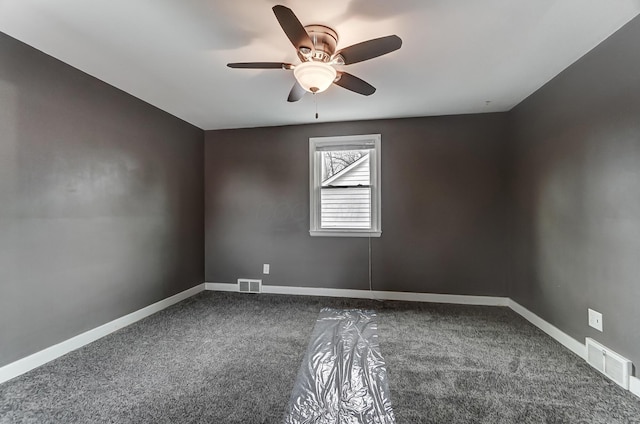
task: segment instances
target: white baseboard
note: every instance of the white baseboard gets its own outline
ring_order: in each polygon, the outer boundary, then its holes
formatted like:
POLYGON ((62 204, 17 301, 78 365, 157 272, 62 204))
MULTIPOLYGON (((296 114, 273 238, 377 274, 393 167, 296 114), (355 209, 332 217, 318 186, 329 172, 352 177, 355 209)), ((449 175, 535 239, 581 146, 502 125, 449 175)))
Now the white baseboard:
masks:
POLYGON ((201 284, 172 296, 88 331, 21 359, 0 368, 0 383, 7 381, 55 359, 65 354, 77 349, 131 324, 149 316, 198 293, 205 290, 205 285, 201 284))
MULTIPOLYGON (((374 299, 459 304, 490 306, 507 306, 570 350, 582 358, 586 357, 585 345, 581 343, 551 324, 511 299, 506 297, 477 296, 419 293, 384 291, 376 291, 345 289, 298 287, 262 285, 262 293, 297 295, 374 299)), ((238 291, 236 283, 205 283, 206 290, 227 291, 238 291)))
POLYGON ((629 391, 635 395, 639 397, 640 397, 640 378, 632 376, 630 376, 629 385, 629 391))
MULTIPOLYGON (((367 299, 412 301, 423 302, 460 304, 490 306, 508 306, 509 299, 505 297, 458 295, 403 292, 383 291, 376 291, 349 289, 278 286, 262 284, 262 293, 273 294, 299 295, 310 296, 335 297, 367 299)), ((206 290, 238 292, 236 283, 205 283, 206 290)))
POLYGON ((509 299, 509 307, 528 321, 534 325, 580 357, 586 360, 586 348, 584 344, 578 341, 553 325, 546 321, 527 309, 511 299, 509 299))
POLYGON ((238 292, 238 284, 236 283, 204 283, 205 290, 212 291, 223 291, 238 292))
MULTIPOLYGON (((474 305, 489 306, 504 306, 510 308, 570 350, 582 358, 586 358, 586 349, 584 345, 559 329, 511 299, 503 297, 457 295, 363 290, 262 285, 262 293, 315 296, 359 298, 364 299, 393 300, 474 305)), ((196 294, 204 290, 238 292, 237 283, 204 283, 153 304, 120 318, 38 352, 0 368, 0 383, 7 381, 122 328, 131 324, 196 294)), ((630 391, 640 397, 640 379, 631 376, 630 391)))

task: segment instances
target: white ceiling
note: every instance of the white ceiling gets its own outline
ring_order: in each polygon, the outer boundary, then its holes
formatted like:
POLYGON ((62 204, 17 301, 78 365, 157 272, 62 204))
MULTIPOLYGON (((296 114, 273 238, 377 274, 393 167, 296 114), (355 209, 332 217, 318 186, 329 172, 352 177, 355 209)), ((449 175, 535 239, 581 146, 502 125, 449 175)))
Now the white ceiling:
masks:
POLYGON ((296 54, 270 8, 279 2, 267 0, 0 0, 0 30, 34 47, 201 128, 214 129, 280 125, 319 122, 507 111, 640 13, 640 0, 367 0, 279 1, 292 9, 303 24, 323 24, 333 27, 340 36, 338 48, 393 33, 403 38, 403 47, 394 53, 344 68, 375 86, 378 92, 367 98, 335 86, 317 96, 307 95, 297 104, 285 101, 294 80, 291 71, 227 69, 227 62, 259 61, 296 62, 296 54), (315 120, 316 100, 320 118, 315 120))

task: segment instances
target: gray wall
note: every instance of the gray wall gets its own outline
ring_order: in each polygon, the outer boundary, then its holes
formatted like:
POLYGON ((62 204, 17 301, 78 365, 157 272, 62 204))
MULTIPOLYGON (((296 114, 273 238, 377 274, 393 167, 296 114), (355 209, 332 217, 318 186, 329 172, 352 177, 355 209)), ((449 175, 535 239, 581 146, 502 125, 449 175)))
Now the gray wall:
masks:
POLYGON ((5 35, 0 34, 0 366, 47 347, 203 282, 203 131, 95 79, 5 35))
POLYGON ((385 290, 478 295, 507 295, 508 205, 506 169, 507 113, 448 117, 336 123, 267 128, 207 131, 205 142, 205 209, 206 281, 229 283, 240 277, 263 278, 263 284, 358 289, 368 289, 368 239, 313 237, 309 235, 309 176, 308 137, 378 133, 382 134, 382 238, 372 238, 373 289, 385 290), (262 263, 271 263, 271 274, 262 276, 262 263))
POLYGON ((513 191, 515 200, 517 247, 513 282, 509 294, 515 300, 580 341, 588 335, 640 364, 640 47, 640 18, 636 18, 513 110, 512 115, 516 130, 513 191), (587 307, 603 313, 604 333, 594 330, 587 326, 587 307))

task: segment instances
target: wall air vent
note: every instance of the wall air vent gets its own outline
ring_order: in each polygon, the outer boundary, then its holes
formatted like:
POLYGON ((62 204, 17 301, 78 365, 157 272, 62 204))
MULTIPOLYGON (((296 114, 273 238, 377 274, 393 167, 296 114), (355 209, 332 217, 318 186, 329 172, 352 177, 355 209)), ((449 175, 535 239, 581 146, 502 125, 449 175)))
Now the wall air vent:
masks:
POLYGON ((261 293, 261 286, 262 280, 256 279, 238 279, 238 291, 244 293, 261 293))
POLYGON ((611 379, 616 383, 625 389, 629 390, 629 377, 631 373, 632 363, 627 359, 612 351, 590 338, 586 338, 587 356, 587 362, 599 371, 611 379))

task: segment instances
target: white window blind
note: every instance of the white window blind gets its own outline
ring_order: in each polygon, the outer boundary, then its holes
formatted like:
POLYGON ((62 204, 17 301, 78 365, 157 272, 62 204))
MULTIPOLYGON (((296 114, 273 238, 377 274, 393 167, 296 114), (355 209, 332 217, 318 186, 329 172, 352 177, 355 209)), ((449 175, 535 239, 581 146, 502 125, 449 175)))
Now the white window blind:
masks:
MULTIPOLYGON (((349 149, 353 157, 361 155, 357 160, 322 182, 321 187, 321 228, 348 228, 371 229, 371 195, 369 149, 357 150, 349 149)), ((323 165, 327 160, 323 157, 323 165)), ((324 157, 326 152, 321 152, 324 157)))

